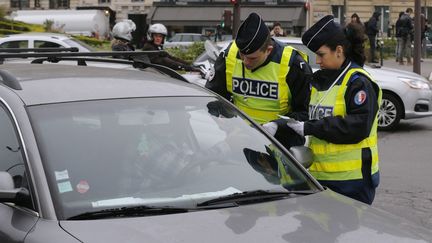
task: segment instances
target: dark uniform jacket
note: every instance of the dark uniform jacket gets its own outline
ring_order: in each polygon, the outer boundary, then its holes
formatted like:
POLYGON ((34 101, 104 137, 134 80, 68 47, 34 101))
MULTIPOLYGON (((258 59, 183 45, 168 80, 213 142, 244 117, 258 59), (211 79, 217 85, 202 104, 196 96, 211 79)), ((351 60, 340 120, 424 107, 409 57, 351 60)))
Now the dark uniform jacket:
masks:
MULTIPOLYGON (((185 61, 171 55, 166 52, 159 52, 161 53, 149 54, 148 56, 150 60, 151 63, 162 65, 170 68, 176 70, 180 70, 193 71, 194 69, 185 61)), ((155 45, 153 42, 149 42, 145 43, 142 50, 145 51, 163 51, 163 47, 155 45)))

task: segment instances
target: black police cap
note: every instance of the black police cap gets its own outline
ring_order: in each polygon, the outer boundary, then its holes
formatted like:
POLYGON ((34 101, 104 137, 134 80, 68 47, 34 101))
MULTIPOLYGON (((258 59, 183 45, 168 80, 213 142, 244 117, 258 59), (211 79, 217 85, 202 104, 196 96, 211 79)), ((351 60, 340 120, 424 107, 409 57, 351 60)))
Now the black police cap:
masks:
POLYGON ((311 27, 304 33, 302 37, 302 41, 308 48, 314 52, 316 52, 322 45, 326 44, 328 40, 338 34, 343 33, 343 31, 340 25, 334 22, 334 17, 331 15, 327 15, 321 19, 311 27))
POLYGON ((246 19, 239 28, 235 41, 235 42, 241 53, 246 54, 250 54, 256 51, 261 47, 262 47, 265 42, 269 36, 270 32, 268 28, 262 19, 258 14, 253 12, 246 19))

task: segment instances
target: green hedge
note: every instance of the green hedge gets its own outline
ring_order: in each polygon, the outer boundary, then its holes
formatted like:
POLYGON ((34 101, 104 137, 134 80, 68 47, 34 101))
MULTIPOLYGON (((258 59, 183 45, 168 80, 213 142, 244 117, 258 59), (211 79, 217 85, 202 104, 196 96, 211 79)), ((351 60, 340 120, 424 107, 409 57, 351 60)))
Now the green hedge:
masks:
POLYGON ((182 59, 190 63, 191 63, 205 50, 204 46, 204 42, 194 42, 190 47, 186 48, 181 48, 175 47, 166 49, 167 52, 174 56, 182 59))
POLYGON ((100 48, 106 45, 110 41, 105 41, 90 37, 78 35, 74 35, 73 37, 87 44, 95 47, 100 48))

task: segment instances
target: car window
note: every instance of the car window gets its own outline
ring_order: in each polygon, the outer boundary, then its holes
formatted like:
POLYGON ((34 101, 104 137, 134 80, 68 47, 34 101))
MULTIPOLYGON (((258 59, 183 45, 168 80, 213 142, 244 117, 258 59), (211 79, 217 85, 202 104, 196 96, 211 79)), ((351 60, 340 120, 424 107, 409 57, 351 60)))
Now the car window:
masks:
POLYGON ((26 40, 18 40, 16 41, 11 41, 5 42, 1 44, 0 43, 0 48, 28 48, 28 41, 26 40))
POLYGON ((63 39, 63 41, 69 45, 71 47, 76 47, 78 48, 80 52, 90 52, 95 51, 94 48, 83 42, 77 39, 73 38, 74 39, 63 39))
POLYGON ((180 202, 195 205, 206 194, 217 194, 226 190, 244 191, 275 188, 300 189, 305 190, 315 187, 301 169, 274 144, 232 107, 218 99, 205 97, 169 97, 77 102, 36 106, 28 107, 55 203, 59 216, 67 218, 75 214, 110 205, 124 205, 140 203, 173 206, 180 202), (286 175, 284 181, 279 177, 282 169, 286 175))
POLYGON ((193 40, 193 36, 191 35, 183 35, 182 38, 182 42, 192 42, 193 40))
POLYGON ((34 43, 34 47, 37 48, 59 48, 64 47, 59 44, 53 42, 47 41, 35 40, 34 43))
MULTIPOLYGON (((25 166, 25 162, 21 144, 20 144, 16 130, 13 121, 4 106, 0 104, 0 171, 6 171, 12 176, 15 188, 19 188, 23 187, 29 189, 28 180, 25 166)), ((28 203, 23 201, 20 205, 24 206, 25 205, 33 209, 31 199, 28 203)))
POLYGON ((181 40, 182 35, 175 35, 168 41, 173 42, 180 42, 181 40))

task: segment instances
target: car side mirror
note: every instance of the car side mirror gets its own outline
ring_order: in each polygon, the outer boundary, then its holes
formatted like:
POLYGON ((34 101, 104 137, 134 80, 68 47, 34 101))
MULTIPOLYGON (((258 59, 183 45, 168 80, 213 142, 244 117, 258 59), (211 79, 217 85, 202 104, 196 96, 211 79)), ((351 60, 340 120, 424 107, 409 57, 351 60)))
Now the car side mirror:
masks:
POLYGON ((313 159, 313 154, 312 150, 308 147, 304 146, 294 146, 290 148, 289 151, 293 156, 301 165, 307 169, 308 168, 312 165, 313 159))
POLYGON ((15 189, 12 177, 9 173, 4 171, 0 171, 0 202, 15 202, 16 197, 17 195, 20 191, 20 189, 15 189))

